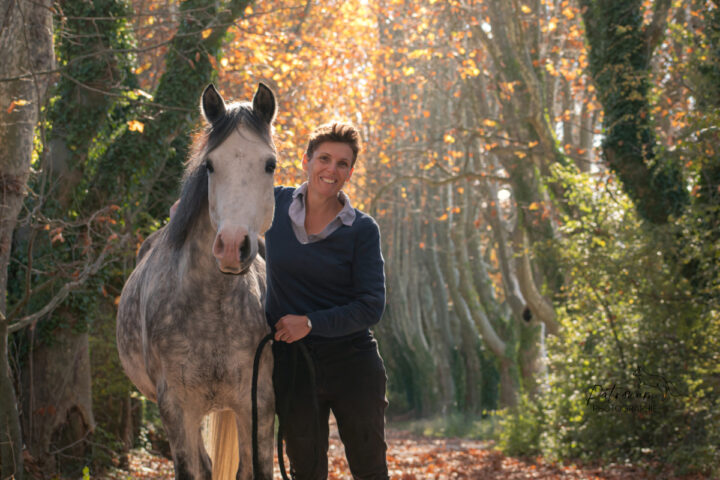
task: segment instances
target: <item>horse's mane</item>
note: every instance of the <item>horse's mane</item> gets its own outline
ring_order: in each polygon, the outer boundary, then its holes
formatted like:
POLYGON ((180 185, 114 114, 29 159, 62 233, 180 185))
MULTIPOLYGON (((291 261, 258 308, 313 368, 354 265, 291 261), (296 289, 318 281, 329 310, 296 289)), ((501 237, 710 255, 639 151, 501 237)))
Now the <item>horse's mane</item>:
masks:
POLYGON ((270 126, 265 122, 253 111, 251 102, 227 104, 225 115, 214 123, 207 126, 193 141, 184 174, 179 204, 168 226, 168 241, 172 249, 178 249, 183 246, 189 232, 193 227, 203 210, 208 208, 208 173, 204 163, 207 155, 225 141, 230 134, 241 125, 247 126, 255 133, 272 145, 270 126))

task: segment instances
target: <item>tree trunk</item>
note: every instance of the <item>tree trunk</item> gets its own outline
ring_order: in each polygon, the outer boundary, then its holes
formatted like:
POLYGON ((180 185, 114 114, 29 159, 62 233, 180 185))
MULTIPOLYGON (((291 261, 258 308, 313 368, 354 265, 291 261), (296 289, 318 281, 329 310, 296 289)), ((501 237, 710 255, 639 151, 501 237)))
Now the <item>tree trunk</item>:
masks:
POLYGON ((23 464, 22 455, 22 445, 20 425, 14 388, 10 375, 7 352, 7 324, 3 318, 0 322, 0 437, 0 479, 5 480, 13 478, 22 479, 23 464))
POLYGON ((515 407, 518 402, 518 378, 517 365, 507 358, 499 358, 500 382, 500 403, 501 407, 515 407))
POLYGON ((689 201, 680 167, 665 158, 657 158, 655 153, 656 143, 650 105, 650 72, 653 53, 666 27, 668 10, 672 7, 670 0, 655 1, 653 20, 646 26, 643 16, 645 8, 641 0, 620 0, 616 1, 581 0, 589 51, 589 66, 604 112, 605 134, 603 140, 603 154, 609 166, 620 178, 624 190, 634 202, 641 217, 653 224, 666 224, 670 215, 678 215, 689 201))
POLYGON ((47 76, 40 73, 51 69, 54 62, 52 35, 51 0, 26 1, 2 0, 0 4, 0 24, 0 51, 4 52, 0 68, 0 78, 17 78, 13 80, 0 82, 0 137, 4 143, 0 153, 0 186, 2 198, 0 213, 0 392, 0 478, 22 478, 22 446, 16 402, 7 359, 7 330, 6 309, 7 273, 12 236, 22 204, 32 156, 34 131, 47 86, 47 76))
POLYGON ((68 472, 81 470, 88 452, 86 439, 95 427, 92 409, 92 399, 89 354, 88 333, 75 333, 69 328, 60 327, 54 332, 52 345, 41 344, 33 353, 23 372, 23 429, 25 442, 35 465, 43 474, 52 475, 59 473, 61 468, 68 472))
MULTIPOLYGON (((63 23, 56 50, 59 61, 64 64, 63 75, 54 86, 52 96, 56 99, 47 110, 48 131, 41 173, 32 180, 31 187, 38 197, 34 201, 48 223, 59 220, 71 224, 77 220, 73 215, 90 217, 93 213, 74 203, 89 186, 82 182, 87 171, 91 149, 106 125, 116 95, 126 88, 137 88, 130 59, 120 52, 133 47, 134 43, 128 33, 127 17, 130 11, 123 1, 95 1, 83 2, 61 2, 63 13, 67 18, 63 23), (94 18, 116 17, 116 21, 97 22, 94 18), (96 35, 87 35, 87 31, 94 31, 96 35)), ((85 459, 91 452, 90 434, 94 427, 92 404, 91 374, 86 318, 99 317, 88 313, 93 307, 92 301, 79 308, 65 304, 40 323, 29 337, 31 343, 22 374, 23 395, 20 401, 23 406, 22 426, 25 443, 36 467, 46 474, 56 473, 60 465, 72 468, 73 459, 85 459), (62 317, 62 321, 53 323, 52 318, 62 317), (50 342, 33 340, 52 338, 50 342)), ((29 260, 37 270, 49 272, 44 281, 55 277, 53 289, 60 289, 66 278, 56 273, 69 258, 77 258, 78 242, 69 240, 52 246, 49 241, 37 241, 30 250, 22 240, 13 245, 15 252, 32 252, 29 260)), ((30 293, 31 298, 26 304, 42 304, 45 300, 43 291, 30 293)), ((102 413, 115 418, 122 416, 122 410, 108 406, 102 413)), ((37 232, 44 222, 31 217, 28 222, 37 232)), ((26 270, 20 270, 21 275, 31 275, 26 270)), ((115 350, 114 341, 107 346, 115 350)))
POLYGON ((425 284, 426 290, 424 296, 429 305, 425 307, 434 309, 434 324, 436 343, 435 341, 433 353, 438 363, 437 373, 440 382, 442 401, 441 409, 443 414, 448 413, 452 408, 457 387, 453 374, 452 354, 456 344, 456 337, 453 333, 451 325, 457 318, 448 311, 449 300, 446 288, 446 282, 443 276, 438 257, 438 248, 445 248, 438 245, 433 223, 428 222, 426 233, 426 247, 422 255, 429 280, 425 284))

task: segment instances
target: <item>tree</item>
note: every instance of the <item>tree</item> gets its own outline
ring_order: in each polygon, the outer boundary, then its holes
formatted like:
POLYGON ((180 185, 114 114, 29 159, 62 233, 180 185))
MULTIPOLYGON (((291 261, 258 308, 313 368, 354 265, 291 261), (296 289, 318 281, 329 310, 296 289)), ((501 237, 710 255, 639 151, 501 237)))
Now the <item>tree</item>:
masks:
MULTIPOLYGON (((451 303, 450 322, 471 330, 460 333, 459 339, 480 338, 484 351, 500 368, 500 396, 502 405, 513 405, 520 391, 537 391, 537 379, 543 378, 542 361, 545 335, 560 333, 553 302, 564 279, 551 245, 557 240, 558 214, 565 209, 564 188, 552 180, 555 167, 575 163, 588 170, 593 159, 591 148, 596 106, 591 92, 582 92, 588 79, 579 73, 584 55, 578 12, 564 2, 515 6, 500 2, 452 2, 429 4, 397 1, 382 4, 380 26, 385 29, 375 67, 381 78, 373 106, 381 113, 371 144, 377 147, 374 155, 383 171, 370 177, 370 185, 378 184, 373 208, 388 225, 402 218, 397 234, 415 239, 402 247, 402 264, 420 264, 411 258, 424 256, 423 250, 436 249, 447 267, 438 283, 446 286, 445 300, 439 293, 434 306, 451 303), (563 123, 564 145, 556 137, 556 124, 563 123), (437 223, 429 240, 422 224, 437 223), (419 220, 420 228, 406 229, 419 220), (399 207, 407 202, 418 207, 399 207)), ((424 329, 422 337, 431 345, 440 338, 430 332, 433 321, 415 320, 411 313, 400 331, 424 329)), ((391 292, 391 296, 414 288, 411 279, 429 274, 421 271, 399 281, 403 288, 391 292)), ((421 355, 425 342, 407 349, 393 349, 395 355, 421 355)), ((391 305, 413 304, 410 290, 405 301, 391 297, 391 305)), ((399 272, 394 259, 388 258, 389 270, 399 272)), ((442 355, 430 354, 439 369, 442 355)), ((389 252, 395 252, 394 238, 388 238, 389 252)), ((427 365, 423 362, 407 359, 406 364, 427 365)))
MULTIPOLYGON (((48 117, 52 129, 43 156, 43 174, 36 178, 37 193, 28 200, 27 234, 14 251, 20 267, 16 271, 19 282, 14 290, 16 320, 8 330, 15 331, 38 322, 50 345, 33 349, 34 328, 30 330, 28 364, 40 367, 33 375, 22 375, 26 392, 36 392, 23 398, 36 407, 25 411, 24 424, 31 453, 46 471, 54 470, 54 454, 79 445, 81 455, 94 422, 89 400, 90 380, 87 333, 88 321, 94 316, 114 324, 113 296, 69 295, 89 280, 95 289, 121 289, 124 270, 117 267, 132 262, 138 235, 158 226, 144 211, 160 216, 168 210, 185 154, 187 132, 195 121, 196 95, 187 95, 189 85, 200 91, 212 79, 214 56, 218 54, 227 30, 250 2, 242 1, 212 4, 188 1, 180 5, 178 30, 170 40, 165 69, 151 102, 143 98, 131 74, 133 45, 127 29, 128 8, 124 2, 98 0, 92 3, 66 5, 61 18, 65 42, 60 45, 61 77, 48 117), (34 243, 34 232, 51 225, 51 238, 34 243), (46 277, 32 271, 33 260, 45 265, 46 277), (52 389, 58 379, 74 379, 62 388, 52 389), (85 35, 89 24, 98 35, 85 35), (112 248, 112 262, 104 262, 112 248), (76 357, 79 350, 85 352, 84 357, 76 357), (83 264, 83 256, 93 260, 83 264), (82 388, 66 388, 71 384, 82 388)), ((18 439, 11 445, 18 449, 18 439)))
POLYGON ((9 375, 10 369, 7 360, 8 329, 6 297, 7 283, 7 270, 13 233, 24 195, 32 157, 34 132, 47 86, 47 77, 43 74, 52 68, 54 61, 52 45, 52 27, 49 1, 30 2, 9 0, 0 3, 0 11, 4 12, 3 27, 0 33, 0 50, 7 52, 0 68, 0 78, 9 79, 0 83, 0 97, 3 103, 0 113, 0 135, 4 145, 0 153, 0 177, 3 201, 3 207, 0 214, 0 316, 0 476, 4 479, 13 477, 22 478, 22 454, 18 416, 13 385, 9 375))
POLYGON ((106 264, 105 260, 116 242, 112 242, 111 213, 106 204, 93 211, 77 203, 87 165, 92 157, 91 149, 101 143, 103 130, 107 130, 111 111, 125 92, 138 86, 131 72, 132 56, 128 52, 133 44, 127 28, 128 7, 124 2, 99 0, 92 2, 70 2, 57 4, 63 15, 56 19, 59 40, 55 48, 61 69, 60 76, 51 91, 51 99, 42 120, 46 130, 36 174, 30 180, 32 194, 25 203, 27 213, 20 221, 13 251, 14 263, 9 271, 15 284, 10 286, 8 296, 14 307, 9 319, 14 322, 10 330, 19 331, 30 323, 30 328, 18 335, 14 347, 21 352, 17 375, 21 391, 23 438, 34 467, 49 474, 55 472, 59 463, 67 470, 73 462, 66 459, 83 459, 89 449, 88 437, 95 427, 92 402, 89 336, 88 332, 93 302, 79 299, 78 289, 89 290, 98 283, 93 278, 106 264), (53 310, 44 308, 54 304, 53 310))
POLYGON ((664 33, 671 1, 663 0, 655 3, 651 22, 645 26, 643 19, 644 8, 641 0, 611 2, 607 1, 581 0, 589 48, 589 65, 604 111, 605 136, 603 142, 603 154, 608 165, 618 176, 626 191, 635 203, 641 216, 652 224, 665 224, 671 215, 678 216, 688 201, 682 173, 678 166, 667 158, 657 157, 655 136, 652 130, 649 99, 649 78, 653 55, 664 33))

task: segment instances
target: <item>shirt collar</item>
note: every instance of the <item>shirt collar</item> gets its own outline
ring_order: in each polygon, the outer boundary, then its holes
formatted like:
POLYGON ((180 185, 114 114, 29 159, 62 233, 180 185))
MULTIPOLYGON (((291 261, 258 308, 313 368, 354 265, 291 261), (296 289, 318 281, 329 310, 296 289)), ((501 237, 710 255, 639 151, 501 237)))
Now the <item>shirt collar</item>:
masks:
MULTIPOLYGON (((345 226, 351 226, 355 220, 356 214, 354 209, 351 204, 349 197, 341 190, 338 194, 339 201, 343 204, 343 207, 337 216, 345 226)), ((299 196, 306 196, 308 186, 307 182, 305 182, 298 187, 297 187, 293 193, 293 199, 295 199, 299 196)), ((302 203, 304 211, 304 197, 302 203)))
POLYGON ((299 195, 303 195, 304 196, 307 190, 307 182, 305 182, 295 189, 292 196, 295 198, 299 196, 299 195))

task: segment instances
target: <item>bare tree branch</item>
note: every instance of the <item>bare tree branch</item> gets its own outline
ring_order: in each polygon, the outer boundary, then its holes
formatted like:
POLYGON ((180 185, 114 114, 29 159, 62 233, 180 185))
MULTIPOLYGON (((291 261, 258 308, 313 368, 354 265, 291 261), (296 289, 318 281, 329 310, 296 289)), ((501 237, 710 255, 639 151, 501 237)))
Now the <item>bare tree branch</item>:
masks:
POLYGON ((493 180, 503 182, 508 182, 510 178, 506 177, 474 172, 466 172, 440 179, 434 179, 418 175, 403 175, 395 177, 377 190, 370 203, 369 211, 374 212, 375 206, 382 196, 392 187, 406 180, 418 180, 428 185, 437 187, 462 180, 493 180))
POLYGON ((520 257, 517 263, 518 274, 517 277, 521 291, 526 300, 529 307, 536 318, 545 324, 548 334, 558 335, 560 331, 560 325, 556 319, 556 313, 551 302, 542 295, 537 287, 534 280, 528 252, 529 248, 526 232, 519 226, 516 231, 514 242, 516 245, 516 250, 520 250, 520 257))
MULTIPOLYGON (((125 95, 119 94, 95 88, 85 84, 65 73, 61 71, 61 75, 81 87, 90 91, 112 97, 121 98, 127 98, 125 95)), ((146 101, 127 99, 132 103, 156 107, 165 110, 172 110, 186 112, 193 112, 196 110, 187 108, 173 106, 160 104, 153 102, 146 102, 146 101)))
POLYGON ((42 308, 38 311, 22 318, 8 327, 8 333, 12 333, 22 329, 32 324, 51 312, 74 290, 80 287, 93 275, 101 269, 110 250, 110 246, 106 246, 92 264, 87 264, 76 280, 64 284, 51 300, 42 308))

